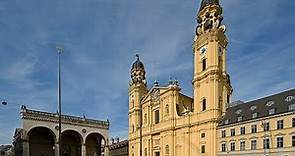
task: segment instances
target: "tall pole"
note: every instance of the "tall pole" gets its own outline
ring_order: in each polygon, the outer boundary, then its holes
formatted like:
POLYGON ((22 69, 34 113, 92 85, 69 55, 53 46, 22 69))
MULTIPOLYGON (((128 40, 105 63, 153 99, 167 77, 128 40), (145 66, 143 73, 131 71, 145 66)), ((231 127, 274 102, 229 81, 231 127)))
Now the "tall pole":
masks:
POLYGON ((58 105, 59 111, 58 109, 59 121, 58 119, 59 127, 58 125, 59 129, 58 128, 59 132, 58 131, 59 135, 58 141, 59 149, 59 156, 63 155, 62 154, 61 139, 61 118, 62 114, 61 99, 61 56, 63 52, 63 47, 56 47, 58 54, 58 105))

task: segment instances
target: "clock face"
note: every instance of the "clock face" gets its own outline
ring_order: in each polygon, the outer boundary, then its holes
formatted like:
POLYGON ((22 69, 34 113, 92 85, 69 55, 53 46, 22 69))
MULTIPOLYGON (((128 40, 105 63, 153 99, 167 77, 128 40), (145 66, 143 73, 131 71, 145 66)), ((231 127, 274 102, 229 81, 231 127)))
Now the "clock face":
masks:
POLYGON ((204 46, 200 48, 200 55, 204 55, 207 51, 207 46, 204 46))

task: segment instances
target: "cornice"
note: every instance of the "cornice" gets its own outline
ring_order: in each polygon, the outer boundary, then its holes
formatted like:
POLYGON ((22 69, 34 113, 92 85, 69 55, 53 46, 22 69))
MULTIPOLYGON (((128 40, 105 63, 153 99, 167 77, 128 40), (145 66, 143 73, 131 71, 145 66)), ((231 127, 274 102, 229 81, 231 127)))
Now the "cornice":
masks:
MULTIPOLYGON (((105 129, 109 129, 109 122, 107 121, 96 120, 73 116, 67 115, 62 115, 62 123, 66 124, 75 125, 83 125, 83 126, 99 128, 105 129)), ((27 120, 44 121, 49 122, 58 123, 58 114, 56 113, 43 112, 34 110, 24 109, 26 110, 22 110, 22 117, 20 118, 27 120)))
MULTIPOLYGON (((213 29, 209 31, 204 33, 204 34, 199 35, 196 40, 193 44, 193 49, 197 49, 197 50, 201 48, 203 46, 207 44, 209 44, 209 42, 215 42, 213 41, 218 42, 224 49, 227 46, 228 42, 226 35, 219 29, 213 29)), ((195 53, 195 50, 194 51, 195 53)))

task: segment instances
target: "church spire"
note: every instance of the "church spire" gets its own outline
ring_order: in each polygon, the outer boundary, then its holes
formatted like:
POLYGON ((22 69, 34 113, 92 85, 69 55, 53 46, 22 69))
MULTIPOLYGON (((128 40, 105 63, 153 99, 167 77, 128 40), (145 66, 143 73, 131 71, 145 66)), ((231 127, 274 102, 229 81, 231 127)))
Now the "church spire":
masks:
POLYGON ((193 46, 195 67, 193 80, 194 86, 194 108, 197 113, 205 113, 210 111, 203 111, 209 108, 212 110, 217 110, 221 113, 216 116, 211 116, 211 118, 219 118, 225 111, 228 105, 230 96, 232 92, 232 88, 230 82, 230 78, 227 72, 227 53, 226 49, 228 42, 225 32, 225 27, 222 22, 223 18, 222 13, 222 9, 219 3, 219 0, 202 0, 200 10, 197 16, 198 20, 198 24, 195 37, 193 46), (204 108, 200 107, 200 101, 205 100, 203 106, 204 108), (205 88, 210 87, 210 92, 205 88), (208 81, 208 79, 213 80, 215 81, 208 81))
MULTIPOLYGON (((227 47, 228 41, 225 32, 225 27, 222 22, 223 18, 222 13, 222 8, 219 3, 219 0, 202 0, 201 3, 200 9, 197 16, 198 25, 196 30, 196 34, 193 45, 194 59, 194 76, 193 81, 194 99, 194 114, 197 114, 198 126, 199 128, 204 127, 211 127, 201 132, 206 135, 206 139, 212 141, 197 141, 194 145, 197 147, 204 147, 204 149, 216 149, 214 150, 209 150, 203 155, 214 156, 218 155, 216 144, 217 145, 216 135, 217 133, 217 126, 227 109, 230 98, 232 92, 232 88, 230 82, 230 78, 227 72, 227 47)), ((195 136, 201 135, 199 133, 195 136)))

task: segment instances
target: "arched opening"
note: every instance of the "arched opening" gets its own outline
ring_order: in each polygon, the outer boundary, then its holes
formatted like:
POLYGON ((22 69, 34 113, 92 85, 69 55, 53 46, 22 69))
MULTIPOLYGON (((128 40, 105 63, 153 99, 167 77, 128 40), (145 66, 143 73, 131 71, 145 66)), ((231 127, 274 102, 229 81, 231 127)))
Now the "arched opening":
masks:
POLYGON ((86 138, 86 155, 89 156, 100 156, 104 155, 105 145, 106 145, 105 142, 104 138, 101 134, 97 133, 93 133, 89 134, 86 138))
POLYGON ((202 102, 202 111, 205 111, 207 108, 207 103, 206 99, 203 99, 202 102))
POLYGON ((81 156, 81 151, 82 139, 81 135, 77 132, 72 130, 68 130, 63 132, 62 131, 61 140, 61 146, 62 156, 81 156))
POLYGON ((202 71, 205 71, 207 67, 206 61, 205 57, 202 61, 202 71))
POLYGON ((28 132, 29 146, 29 155, 32 156, 53 156, 54 154, 55 136, 53 132, 49 129, 44 127, 37 127, 32 129, 28 132))

